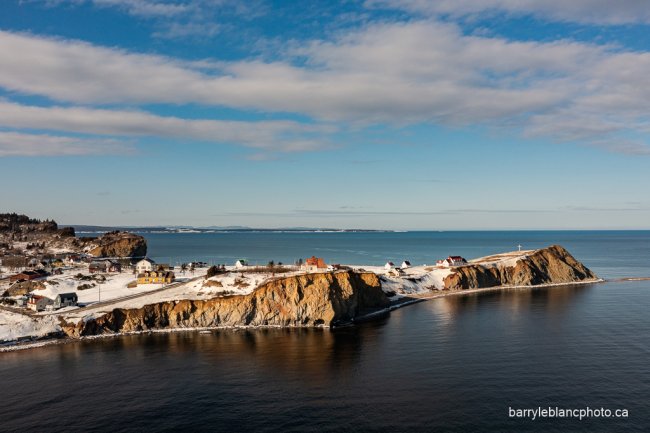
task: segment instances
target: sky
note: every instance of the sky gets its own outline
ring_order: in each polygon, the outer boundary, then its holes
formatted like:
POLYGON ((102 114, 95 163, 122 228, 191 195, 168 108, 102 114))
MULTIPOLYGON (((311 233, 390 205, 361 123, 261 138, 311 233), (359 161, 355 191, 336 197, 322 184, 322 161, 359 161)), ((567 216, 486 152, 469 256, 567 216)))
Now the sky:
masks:
POLYGON ((357 0, 298 2, 256 0, 2 0, 0 12, 0 209, 70 224, 150 226, 193 226, 308 227, 423 230, 575 229, 650 229, 650 7, 645 0, 439 0, 357 0))

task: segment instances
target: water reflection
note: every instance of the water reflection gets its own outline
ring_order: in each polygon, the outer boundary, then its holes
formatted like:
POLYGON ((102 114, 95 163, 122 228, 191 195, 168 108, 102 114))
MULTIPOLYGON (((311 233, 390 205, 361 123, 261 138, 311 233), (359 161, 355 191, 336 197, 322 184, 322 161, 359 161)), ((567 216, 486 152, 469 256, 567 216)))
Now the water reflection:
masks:
MULTIPOLYGON (((530 407, 552 403, 572 407, 588 404, 619 405, 634 410, 637 426, 648 424, 646 407, 650 371, 644 367, 650 345, 650 326, 645 309, 650 295, 644 282, 613 285, 569 286, 530 290, 511 290, 441 298, 396 310, 387 318, 333 331, 314 329, 260 329, 139 335, 78 342, 15 353, 0 354, 0 375, 3 380, 2 431, 89 431, 111 429, 119 431, 241 431, 342 431, 350 430, 409 431, 520 431, 535 427, 539 431, 575 430, 576 424, 590 430, 588 423, 517 424, 502 417, 509 404, 530 407)), ((625 428, 599 420, 601 430, 619 431, 625 428)))
POLYGON ((440 315, 446 322, 460 315, 474 312, 479 308, 485 308, 496 307, 500 309, 505 309, 514 314, 530 311, 537 308, 543 308, 552 313, 564 311, 592 288, 593 284, 572 285, 534 288, 510 289, 471 293, 434 299, 428 303, 432 311, 440 315))

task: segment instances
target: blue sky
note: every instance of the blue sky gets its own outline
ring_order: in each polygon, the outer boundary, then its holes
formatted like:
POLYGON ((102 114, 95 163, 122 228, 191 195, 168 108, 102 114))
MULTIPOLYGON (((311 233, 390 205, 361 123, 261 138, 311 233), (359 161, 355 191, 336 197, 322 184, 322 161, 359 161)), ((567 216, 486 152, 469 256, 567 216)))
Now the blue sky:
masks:
POLYGON ((650 103, 650 7, 641 0, 588 0, 560 1, 458 0, 454 1, 390 0, 295 2, 208 0, 6 0, 0 3, 0 208, 72 224, 290 227, 295 226, 388 229, 650 229, 650 146, 648 142, 650 103))

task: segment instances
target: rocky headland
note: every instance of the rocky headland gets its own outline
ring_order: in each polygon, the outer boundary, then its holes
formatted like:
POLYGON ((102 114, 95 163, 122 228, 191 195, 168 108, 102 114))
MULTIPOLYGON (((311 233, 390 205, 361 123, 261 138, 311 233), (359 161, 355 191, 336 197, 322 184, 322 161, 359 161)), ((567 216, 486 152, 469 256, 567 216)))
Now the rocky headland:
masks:
POLYGON ((62 329, 69 337, 76 338, 87 336, 137 332, 166 329, 254 326, 297 327, 329 327, 352 322, 363 317, 420 299, 426 295, 455 294, 474 289, 502 287, 566 284, 598 281, 598 277, 558 245, 526 252, 497 255, 474 260, 466 265, 445 269, 425 267, 417 277, 407 276, 401 279, 391 279, 373 272, 363 272, 350 270, 312 273, 275 278, 260 285, 250 294, 235 296, 220 296, 205 300, 181 299, 174 301, 154 303, 137 308, 116 308, 98 315, 90 315, 75 321, 62 320, 62 329))
POLYGON ((531 286, 553 284, 571 283, 599 279, 596 275, 573 257, 567 250, 557 244, 553 246, 518 255, 512 258, 512 254, 508 255, 498 255, 481 258, 471 262, 467 265, 454 268, 452 273, 444 279, 444 290, 458 290, 484 288, 500 286, 531 286))

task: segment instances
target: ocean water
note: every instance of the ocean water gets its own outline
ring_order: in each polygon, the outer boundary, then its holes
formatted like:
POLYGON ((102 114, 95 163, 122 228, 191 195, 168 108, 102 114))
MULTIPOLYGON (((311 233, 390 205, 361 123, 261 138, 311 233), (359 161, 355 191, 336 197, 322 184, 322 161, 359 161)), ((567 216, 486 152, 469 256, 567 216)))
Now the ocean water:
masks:
POLYGON ((535 249, 558 243, 568 249, 570 253, 604 278, 640 276, 650 275, 650 231, 500 231, 478 232, 236 232, 197 233, 141 233, 147 238, 149 255, 156 260, 176 264, 193 261, 203 261, 213 264, 232 264, 239 259, 247 259, 252 264, 266 264, 271 260, 288 264, 315 255, 323 258, 329 263, 382 265, 389 260, 399 263, 406 259, 415 264, 433 264, 437 260, 452 255, 461 255, 469 259, 501 252, 517 250, 519 244, 524 249, 535 249))
POLYGON ((256 250, 253 233, 224 240, 183 234, 173 238, 150 238, 151 255, 158 258, 158 249, 173 257, 187 257, 194 242, 202 252, 227 261, 229 244, 238 245, 251 257, 275 261, 327 250, 332 261, 380 264, 401 254, 419 262, 454 252, 470 257, 498 252, 521 243, 526 249, 558 242, 601 276, 613 280, 605 283, 530 289, 516 289, 441 298, 401 308, 374 321, 335 330, 299 329, 220 330, 204 334, 193 332, 142 335, 93 340, 0 354, 0 375, 3 387, 0 408, 0 431, 134 431, 248 431, 261 432, 388 431, 609 432, 650 430, 650 317, 650 281, 616 281, 621 277, 650 276, 649 232, 492 232, 488 233, 401 233, 263 234, 256 250), (627 409, 628 418, 550 419, 510 419, 508 410, 540 407, 627 409))

